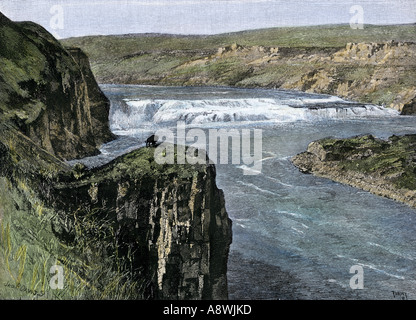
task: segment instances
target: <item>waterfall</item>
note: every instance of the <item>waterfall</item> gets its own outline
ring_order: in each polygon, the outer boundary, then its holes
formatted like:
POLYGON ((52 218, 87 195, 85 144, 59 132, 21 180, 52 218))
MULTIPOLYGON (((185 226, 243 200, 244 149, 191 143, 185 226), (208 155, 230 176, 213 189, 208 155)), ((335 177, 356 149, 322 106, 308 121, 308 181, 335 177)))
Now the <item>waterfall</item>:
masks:
POLYGON ((259 122, 284 123, 302 121, 313 121, 349 119, 376 117, 396 116, 400 115, 397 111, 379 106, 359 104, 345 101, 337 97, 327 97, 313 99, 300 97, 295 99, 253 98, 239 99, 174 100, 144 99, 127 99, 115 101, 112 105, 112 110, 110 116, 110 123, 113 131, 124 131, 126 135, 130 131, 148 128, 174 125, 178 121, 185 121, 187 125, 203 126, 219 123, 223 124, 243 122, 259 122))

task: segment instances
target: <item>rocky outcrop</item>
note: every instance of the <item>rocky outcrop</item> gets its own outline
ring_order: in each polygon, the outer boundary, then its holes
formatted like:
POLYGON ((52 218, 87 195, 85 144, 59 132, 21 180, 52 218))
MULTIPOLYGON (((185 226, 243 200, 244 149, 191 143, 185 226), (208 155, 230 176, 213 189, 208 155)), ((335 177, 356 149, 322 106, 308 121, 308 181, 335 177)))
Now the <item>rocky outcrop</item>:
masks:
POLYGON ((387 141, 374 138, 370 135, 344 139, 324 139, 310 143, 306 152, 297 155, 292 158, 292 163, 304 173, 309 173, 362 189, 372 193, 406 203, 416 208, 416 135, 392 136, 387 141))
POLYGON ((416 43, 391 42, 385 43, 348 43, 345 48, 340 50, 329 56, 319 57, 318 61, 324 65, 304 76, 297 82, 282 85, 289 89, 301 89, 309 92, 333 94, 348 99, 384 105, 402 112, 402 114, 412 114, 414 104, 416 100, 416 87, 408 68, 414 69, 416 58, 416 43))
POLYGON ((415 115, 416 113, 416 87, 412 87, 414 88, 406 89, 404 90, 399 93, 397 101, 398 100, 401 102, 398 102, 399 106, 398 109, 401 110, 401 114, 404 115, 415 115))
MULTIPOLYGON (((189 166, 166 169, 154 163, 153 156, 153 148, 136 151, 84 176, 78 182, 58 184, 55 191, 57 196, 53 201, 58 212, 64 208, 64 212, 79 212, 79 215, 96 210, 106 217, 107 221, 113 225, 119 253, 127 255, 128 251, 133 253, 131 260, 133 277, 140 276, 148 280, 144 291, 148 292, 148 298, 167 299, 227 299, 227 263, 229 247, 231 243, 231 222, 226 212, 222 191, 217 188, 215 182, 215 168, 211 166, 189 166), (141 165, 143 170, 131 170, 126 168, 136 168, 141 165), (156 171, 153 175, 149 169, 156 171)), ((60 230, 60 236, 65 239, 65 231, 60 230)))
POLYGON ((112 137, 108 124, 108 101, 100 90, 92 75, 87 58, 81 50, 74 48, 64 48, 40 27, 31 23, 15 24, 0 14, 0 111, 0 298, 97 299, 227 299, 227 263, 229 247, 232 239, 230 220, 225 209, 223 192, 217 188, 215 167, 210 165, 158 165, 154 159, 154 148, 142 148, 116 159, 102 167, 89 170, 79 163, 71 168, 62 160, 95 154, 99 145, 112 137), (56 290, 49 283, 49 269, 56 266, 62 267, 64 273, 63 288, 56 290))
MULTIPOLYGON (((406 115, 414 114, 416 97, 416 87, 414 82, 416 61, 416 43, 390 41, 385 43, 348 43, 345 48, 327 48, 323 49, 315 48, 265 48, 260 46, 244 47, 236 45, 229 47, 223 48, 212 58, 212 62, 218 63, 222 60, 239 59, 252 67, 243 77, 233 84, 237 86, 262 87, 272 87, 316 93, 335 95, 360 102, 377 104, 395 109, 406 115), (276 70, 280 70, 281 74, 276 74, 276 70)), ((205 64, 210 63, 205 58, 205 64)))
POLYGON ((8 121, 16 126, 33 141, 52 154, 66 160, 84 157, 98 153, 98 148, 101 144, 114 138, 108 124, 109 102, 99 89, 90 70, 88 58, 79 50, 67 50, 45 30, 39 26, 30 22, 20 23, 14 23, 0 13, 0 81, 1 91, 0 100, 2 121, 8 121))
POLYGON ((232 236, 231 222, 225 210, 224 196, 214 183, 215 179, 214 167, 210 166, 184 183, 175 179, 172 185, 160 183, 162 189, 155 187, 155 195, 150 208, 150 236, 148 249, 154 265, 151 266, 151 271, 155 278, 156 297, 167 299, 228 299, 227 271, 228 254, 232 236), (186 199, 183 195, 190 195, 190 199, 186 199))
POLYGON ((414 43, 405 43, 392 41, 385 43, 348 43, 345 49, 337 52, 330 59, 335 62, 357 61, 366 64, 382 64, 391 63, 391 60, 399 60, 405 57, 412 59, 416 56, 413 47, 414 43))

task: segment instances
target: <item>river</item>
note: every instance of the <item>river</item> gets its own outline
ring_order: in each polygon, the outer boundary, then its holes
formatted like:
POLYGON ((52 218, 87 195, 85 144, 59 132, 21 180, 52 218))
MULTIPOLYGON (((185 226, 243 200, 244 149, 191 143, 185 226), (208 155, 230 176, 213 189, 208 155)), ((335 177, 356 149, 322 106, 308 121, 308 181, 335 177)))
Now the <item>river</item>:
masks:
POLYGON ((177 121, 185 121, 187 128, 208 129, 260 129, 262 134, 261 170, 251 175, 245 175, 243 170, 248 168, 241 163, 217 165, 217 185, 224 191, 227 210, 233 222, 233 242, 231 246, 228 267, 229 299, 403 299, 416 299, 416 210, 403 204, 325 179, 300 173, 290 162, 290 157, 304 151, 311 141, 326 137, 347 137, 363 134, 371 134, 382 139, 394 134, 416 133, 416 116, 400 116, 394 111, 375 106, 353 103, 336 97, 276 90, 108 85, 102 85, 103 91, 111 101, 110 124, 112 130, 120 138, 103 146, 101 155, 82 160, 89 166, 100 165, 119 155, 144 145, 145 139, 160 128, 174 129, 177 121))

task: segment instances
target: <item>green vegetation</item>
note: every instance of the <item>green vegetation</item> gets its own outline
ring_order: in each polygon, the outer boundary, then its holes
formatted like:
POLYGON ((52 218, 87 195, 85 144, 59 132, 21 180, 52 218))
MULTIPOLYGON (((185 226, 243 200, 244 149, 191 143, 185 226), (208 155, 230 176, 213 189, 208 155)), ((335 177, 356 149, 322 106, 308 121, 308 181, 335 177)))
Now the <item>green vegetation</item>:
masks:
POLYGON ((371 192, 371 193, 405 203, 416 208, 416 134, 399 136, 392 136, 386 140, 376 138, 371 135, 358 136, 350 138, 341 139, 327 138, 313 142, 308 146, 308 150, 295 156, 291 159, 292 163, 304 173, 310 173, 371 192))
POLYGON ((65 39, 61 40, 65 46, 79 46, 89 55, 90 59, 96 63, 112 60, 118 57, 130 55, 142 51, 159 51, 190 50, 207 51, 237 43, 244 46, 287 47, 342 47, 351 42, 384 42, 392 40, 416 42, 416 25, 404 25, 382 26, 367 25, 363 30, 353 30, 347 25, 333 25, 331 26, 291 27, 263 29, 231 33, 207 36, 160 35, 156 34, 112 36, 91 36, 65 39))
MULTIPOLYGON (((264 29, 208 36, 191 36, 148 34, 140 35, 106 36, 92 36, 60 40, 66 46, 82 48, 90 58, 93 72, 100 83, 107 83, 154 84, 161 82, 168 84, 177 79, 175 70, 183 80, 185 72, 189 72, 187 79, 195 75, 195 68, 176 70, 186 62, 208 57, 217 52, 218 48, 230 46, 235 43, 245 47, 259 46, 268 47, 297 48, 320 48, 324 53, 326 49, 345 47, 346 43, 357 42, 375 43, 391 41, 416 42, 416 25, 388 26, 375 26, 369 25, 361 30, 354 30, 346 25, 298 27, 264 29), (163 80, 165 75, 169 75, 168 79, 163 80)), ((241 57, 239 61, 234 60, 234 70, 244 69, 245 61, 241 57)), ((221 66, 213 67, 211 63, 207 71, 219 68, 219 72, 214 72, 214 77, 223 72, 221 66)), ((227 80, 223 82, 219 80, 211 83, 227 84, 227 80)), ((272 69, 267 74, 275 74, 272 69)), ((233 85, 239 81, 232 81, 233 85)))
MULTIPOLYGON (((72 172, 69 167, 37 146, 31 141, 10 126, 0 125, 0 157, 0 297, 11 299, 143 299, 144 278, 134 276, 131 269, 132 251, 122 255, 118 254, 118 245, 114 236, 115 224, 101 215, 99 208, 88 208, 80 207, 69 210, 51 205, 53 187, 60 175, 72 176, 72 172), (64 273, 64 289, 52 289, 50 282, 55 274, 50 272, 53 265, 62 266, 64 273)), ((74 167, 73 172, 78 174, 75 179, 81 177, 82 168, 74 167)))
POLYGON ((12 127, 0 124, 0 172, 0 297, 11 299, 143 299, 149 298, 149 274, 143 274, 143 269, 149 262, 139 253, 148 247, 146 225, 143 232, 131 227, 131 219, 121 219, 114 213, 125 209, 117 203, 119 195, 134 203, 140 194, 139 204, 138 214, 147 214, 154 190, 153 186, 160 184, 166 186, 166 181, 188 182, 206 169, 205 165, 181 165, 159 164, 154 161, 155 148, 141 148, 116 159, 103 167, 91 170, 80 164, 70 168, 40 148, 12 127), (53 289, 50 285, 54 275, 50 268, 55 265, 62 266, 64 273, 63 289, 53 289))
MULTIPOLYGON (((143 298, 143 281, 132 280, 130 271, 125 265, 124 260, 117 256, 117 247, 114 241, 114 236, 112 226, 97 218, 96 212, 91 212, 74 220, 74 238, 70 245, 57 237, 50 222, 59 219, 56 212, 43 206, 41 202, 24 182, 20 183, 18 188, 13 188, 8 180, 0 177, 0 206, 4 213, 1 219, 0 258, 2 265, 0 273, 0 297, 10 299, 137 299, 143 298), (55 274, 50 272, 53 265, 62 266, 64 272, 63 289, 53 289, 50 284, 55 274)), ((79 213, 74 212, 74 218, 79 213)))
MULTIPOLYGON (((39 27, 35 28, 32 23, 16 24, 7 22, 1 25, 0 42, 8 44, 0 46, 0 83, 1 87, 0 98, 0 110, 4 117, 8 118, 15 117, 21 119, 27 123, 31 123, 45 107, 37 93, 34 89, 39 87, 40 91, 49 85, 45 80, 50 62, 43 52, 45 46, 39 45, 39 39, 48 38, 52 38, 46 31, 39 27), (20 27, 25 28, 26 34, 22 33, 20 27), (31 33, 36 31, 37 37, 31 33), (30 39, 34 41, 27 41, 30 39)), ((69 57, 60 57, 69 63, 69 57)))
POLYGON ((99 83, 144 84, 164 85, 260 87, 290 89, 335 95, 353 100, 392 107, 409 113, 413 112, 416 70, 415 65, 416 40, 416 25, 376 26, 369 25, 362 29, 355 30, 346 25, 275 28, 206 36, 165 35, 155 34, 108 36, 94 36, 61 40, 64 45, 81 47, 89 56, 94 74, 99 83), (393 43, 409 43, 405 48, 392 45, 388 48, 382 49, 377 43, 393 43), (370 44, 349 51, 346 43, 363 43, 370 44))
POLYGON ((387 141, 377 139, 371 136, 362 136, 346 139, 326 139, 319 141, 326 152, 331 153, 331 160, 339 161, 338 166, 344 170, 349 170, 363 173, 367 175, 382 177, 388 179, 398 188, 402 188, 412 190, 416 190, 416 135, 394 136, 390 137, 387 141))
MULTIPOLYGON (((174 152, 174 159, 175 164, 160 164, 155 161, 155 148, 140 148, 118 158, 100 168, 87 171, 73 183, 77 185, 84 185, 93 183, 97 184, 106 181, 118 181, 126 179, 136 179, 144 180, 151 185, 157 180, 174 178, 177 179, 190 179, 198 172, 205 170, 206 164, 198 165, 185 165, 177 164, 177 146, 172 145, 174 152)), ((77 175, 73 171, 70 175, 77 175)))
POLYGON ((99 145, 113 138, 108 126, 108 115, 109 101, 99 89, 90 71, 87 57, 79 50, 67 50, 43 28, 31 22, 14 23, 0 13, 0 90, 0 121, 15 125, 22 132, 49 152, 63 159, 67 159, 90 155, 98 152, 99 145), (80 118, 88 120, 80 122, 80 118))

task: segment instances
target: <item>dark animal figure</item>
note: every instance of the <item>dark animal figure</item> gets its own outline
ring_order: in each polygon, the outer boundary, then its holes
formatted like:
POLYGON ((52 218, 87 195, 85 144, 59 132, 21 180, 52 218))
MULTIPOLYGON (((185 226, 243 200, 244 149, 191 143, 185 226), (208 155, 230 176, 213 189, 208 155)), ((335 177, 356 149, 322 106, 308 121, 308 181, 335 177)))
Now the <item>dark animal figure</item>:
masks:
POLYGON ((151 146, 156 146, 157 140, 158 142, 158 137, 154 135, 150 136, 148 139, 147 137, 146 143, 146 147, 150 146, 153 145, 151 146))

